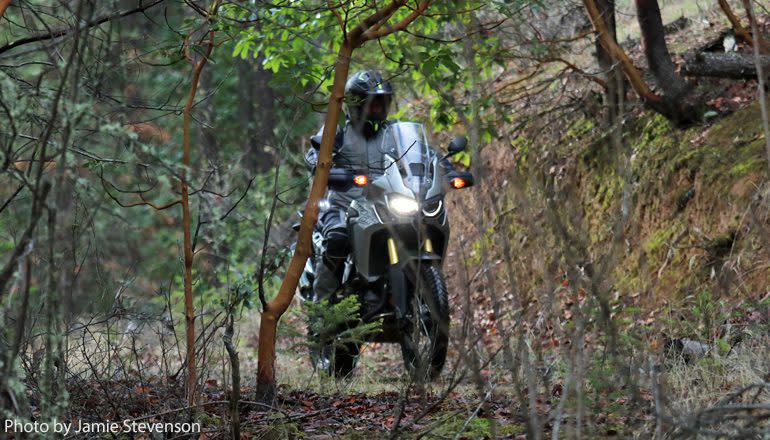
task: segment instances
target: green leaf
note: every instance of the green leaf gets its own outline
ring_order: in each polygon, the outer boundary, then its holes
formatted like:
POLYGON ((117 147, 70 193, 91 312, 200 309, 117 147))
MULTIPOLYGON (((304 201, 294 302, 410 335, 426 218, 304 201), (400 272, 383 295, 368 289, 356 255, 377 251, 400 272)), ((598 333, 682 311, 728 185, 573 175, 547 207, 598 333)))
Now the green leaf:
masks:
POLYGON ((436 60, 434 59, 430 59, 422 64, 420 67, 421 72, 426 76, 429 76, 434 73, 435 70, 438 64, 436 60))

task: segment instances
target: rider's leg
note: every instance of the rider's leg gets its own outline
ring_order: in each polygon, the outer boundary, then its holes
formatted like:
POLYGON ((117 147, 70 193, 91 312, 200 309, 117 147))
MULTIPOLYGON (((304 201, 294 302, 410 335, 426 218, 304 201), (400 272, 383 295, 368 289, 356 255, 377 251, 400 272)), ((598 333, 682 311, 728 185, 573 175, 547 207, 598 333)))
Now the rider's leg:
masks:
POLYGON ((316 264, 316 276, 313 287, 314 294, 317 301, 331 298, 332 294, 339 288, 344 262, 349 251, 349 239, 345 219, 346 211, 341 208, 332 207, 322 215, 319 221, 324 238, 326 251, 322 258, 318 258, 316 264))

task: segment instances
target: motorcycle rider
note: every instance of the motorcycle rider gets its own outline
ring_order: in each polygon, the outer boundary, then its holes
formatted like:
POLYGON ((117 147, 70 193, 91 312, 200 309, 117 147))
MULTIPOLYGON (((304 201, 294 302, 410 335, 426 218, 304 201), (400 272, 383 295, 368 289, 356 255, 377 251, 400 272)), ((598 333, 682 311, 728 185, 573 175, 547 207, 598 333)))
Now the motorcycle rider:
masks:
MULTIPOLYGON (((387 120, 389 107, 394 97, 393 87, 377 70, 358 71, 350 77, 345 86, 345 102, 347 109, 347 115, 345 127, 337 129, 333 154, 333 168, 350 168, 354 173, 369 174, 383 170, 384 157, 387 152, 381 151, 385 129, 392 121, 387 120)), ((363 188, 352 184, 349 189, 343 191, 328 189, 327 194, 328 205, 319 213, 317 228, 321 230, 325 243, 325 255, 317 259, 313 286, 314 300, 319 301, 331 298, 332 294, 339 288, 345 259, 350 251, 347 223, 347 211, 352 201, 363 196, 363 188)), ((313 172, 317 161, 323 129, 322 126, 317 133, 310 138, 311 146, 305 156, 306 167, 313 172)), ((439 162, 447 175, 456 169, 445 155, 439 162)))
MULTIPOLYGON (((347 116, 344 128, 338 128, 335 138, 333 164, 334 168, 345 168, 365 174, 370 170, 380 168, 384 156, 380 149, 384 129, 387 125, 388 108, 395 94, 390 83, 376 70, 367 70, 355 73, 348 79, 345 89, 345 102, 347 109, 347 116)), ((363 196, 363 188, 354 185, 343 191, 329 189, 327 193, 328 206, 320 212, 318 226, 324 236, 326 253, 317 260, 313 290, 316 302, 327 299, 339 288, 344 262, 350 250, 346 219, 348 207, 353 200, 363 196)), ((305 157, 306 166, 311 170, 315 169, 323 127, 311 138, 311 147, 305 157)))
MULTIPOLYGON (((392 86, 378 71, 355 72, 345 85, 346 122, 343 128, 337 128, 333 145, 332 171, 339 178, 327 190, 325 202, 319 205, 319 217, 314 234, 320 232, 324 243, 319 247, 315 234, 312 258, 309 263, 315 266, 303 271, 299 292, 305 300, 331 302, 333 295, 340 287, 348 256, 352 250, 347 216, 351 203, 355 200, 373 210, 374 200, 363 200, 365 188, 351 184, 341 189, 344 182, 352 180, 352 176, 363 175, 375 183, 377 188, 397 182, 417 175, 425 177, 425 160, 438 161, 439 171, 431 166, 428 177, 417 187, 402 190, 403 194, 425 202, 428 189, 442 197, 445 191, 437 177, 446 178, 449 185, 456 172, 446 156, 428 152, 422 124, 408 123, 403 124, 387 120, 389 106, 394 96, 392 86), (380 182, 376 179, 391 166, 398 167, 398 172, 388 174, 380 182), (410 144, 418 147, 409 157, 417 155, 416 161, 402 160, 410 150, 410 144), (415 125, 419 132, 409 132, 415 125)), ((406 302, 413 293, 404 283, 403 266, 396 266, 392 257, 388 275, 391 283, 388 291, 367 288, 356 292, 365 313, 363 321, 386 309, 384 300, 391 296, 394 312, 385 311, 393 320, 389 325, 398 325, 398 330, 391 329, 390 337, 401 343, 407 367, 417 372, 416 346, 406 334, 403 319, 413 317, 406 302)), ((355 366, 360 345, 357 341, 338 344, 333 339, 340 330, 340 324, 320 322, 314 318, 308 321, 308 337, 312 344, 310 356, 316 370, 332 373, 337 377, 349 376, 355 366)), ((449 322, 448 310, 437 305, 446 303, 446 288, 439 267, 434 267, 433 250, 426 239, 425 247, 430 264, 421 266, 432 283, 431 297, 438 321, 447 327, 449 322)), ((448 332, 439 330, 438 324, 431 324, 434 314, 428 316, 420 309, 419 319, 435 350, 431 352, 431 377, 436 376, 444 364, 448 332)), ((316 168, 323 130, 323 126, 311 139, 311 147, 305 155, 306 167, 312 171, 316 168)), ((459 138, 450 143, 450 155, 464 149, 464 139, 459 138)), ((418 208, 415 226, 419 238, 422 220, 418 208)), ((393 248, 393 237, 387 237, 388 250, 393 248)), ((435 213, 427 215, 437 222, 438 207, 435 213)), ((359 282, 356 273, 354 268, 352 281, 359 282)), ((440 226, 447 228, 446 216, 440 226)), ((354 221, 353 228, 362 224, 354 221)))

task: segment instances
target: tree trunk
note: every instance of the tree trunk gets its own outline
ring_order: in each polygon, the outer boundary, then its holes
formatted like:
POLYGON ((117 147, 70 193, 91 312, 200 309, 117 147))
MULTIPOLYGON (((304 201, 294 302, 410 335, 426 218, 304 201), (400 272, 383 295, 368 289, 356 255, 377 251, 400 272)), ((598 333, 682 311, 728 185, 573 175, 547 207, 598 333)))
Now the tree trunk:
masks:
MULTIPOLYGON (((605 128, 613 126, 618 120, 623 111, 621 107, 622 99, 625 94, 625 83, 618 59, 608 50, 601 44, 601 38, 597 36, 595 43, 599 65, 604 75, 607 88, 604 95, 605 117, 605 128)), ((596 0, 598 10, 606 25, 609 37, 617 43, 616 31, 615 8, 614 0, 596 0)))
POLYGON ((0 18, 2 18, 8 6, 10 5, 11 1, 12 0, 0 0, 0 18))
POLYGON ((242 126, 246 129, 247 140, 244 146, 244 164, 251 173, 265 173, 274 167, 276 158, 275 150, 270 147, 275 139, 273 132, 275 125, 275 95, 270 84, 273 74, 262 67, 263 56, 259 56, 255 63, 240 59, 235 60, 238 77, 239 88, 243 91, 238 102, 238 109, 240 114, 242 126))
POLYGON ((687 84, 676 72, 676 67, 672 61, 666 44, 663 24, 657 0, 636 0, 638 18, 646 59, 658 85, 664 92, 667 98, 676 101, 683 99, 690 89, 687 84))
POLYGON ((262 58, 260 57, 257 64, 255 74, 255 89, 256 97, 255 101, 258 109, 257 115, 256 138, 254 143, 257 147, 256 154, 253 159, 256 165, 255 169, 263 173, 271 170, 276 162, 276 151, 273 147, 274 135, 273 130, 275 126, 275 95, 269 83, 272 78, 272 72, 264 69, 262 65, 262 58))
MULTIPOLYGON (((745 54, 733 53, 690 52, 684 55, 685 63, 683 71, 689 75, 736 79, 757 79, 757 74, 755 60, 753 56, 745 54)), ((770 70, 770 56, 760 56, 760 61, 763 69, 770 70)))
POLYGON ((700 105, 695 98, 691 96, 691 88, 677 72, 667 48, 664 29, 659 6, 657 0, 636 0, 637 12, 646 59, 658 85, 664 92, 662 102, 649 102, 650 107, 662 114, 680 128, 688 126, 700 120, 700 113, 698 109, 700 105))
POLYGON ((182 196, 183 229, 184 239, 183 247, 184 251, 184 292, 185 302, 186 336, 187 399, 189 406, 194 406, 196 398, 197 372, 195 354, 195 318, 192 291, 192 270, 193 258, 191 228, 191 216, 189 206, 188 180, 192 174, 188 172, 190 165, 190 125, 191 113, 200 78, 201 72, 212 52, 214 43, 214 31, 210 31, 208 44, 205 55, 201 56, 193 70, 190 89, 187 101, 183 111, 183 169, 180 184, 182 196))
POLYGON ((239 108, 242 124, 246 131, 246 144, 244 148, 245 159, 244 164, 251 173, 264 173, 271 169, 274 163, 274 151, 267 148, 274 140, 273 130, 275 126, 275 96, 269 83, 273 73, 262 68, 262 59, 260 55, 255 64, 240 59, 236 59, 236 64, 239 86, 243 93, 239 100, 239 108))
POLYGON ((260 402, 273 402, 276 386, 275 375, 275 348, 277 324, 279 319, 287 309, 293 298, 298 281, 311 250, 312 231, 319 213, 318 202, 325 194, 332 162, 333 142, 341 112, 345 85, 348 76, 353 46, 347 41, 341 45, 335 65, 334 79, 323 131, 318 160, 309 198, 306 204, 299 232, 297 245, 278 293, 274 299, 267 303, 261 314, 259 337, 256 399, 260 402))
POLYGON ((244 157, 242 162, 247 170, 251 173, 256 172, 259 162, 258 157, 259 151, 258 144, 257 117, 255 109, 255 89, 256 91, 254 68, 252 62, 238 58, 235 59, 238 81, 238 87, 241 92, 238 98, 238 112, 240 120, 240 124, 245 133, 244 145, 242 146, 242 150, 244 157))
POLYGON ((634 89, 640 97, 646 101, 655 100, 659 100, 661 97, 656 96, 645 82, 640 72, 634 65, 628 56, 612 37, 608 29, 594 0, 584 0, 584 4, 590 19, 597 33, 601 44, 611 55, 619 60, 624 71, 634 89))

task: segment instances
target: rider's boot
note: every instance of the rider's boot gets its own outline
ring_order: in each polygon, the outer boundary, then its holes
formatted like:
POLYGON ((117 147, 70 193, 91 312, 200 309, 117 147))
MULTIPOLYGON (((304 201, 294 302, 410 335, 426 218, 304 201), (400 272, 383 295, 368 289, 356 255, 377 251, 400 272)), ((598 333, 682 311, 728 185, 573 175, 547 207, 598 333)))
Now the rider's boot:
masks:
MULTIPOLYGON (((348 251, 348 239, 346 226, 342 220, 344 215, 338 211, 336 216, 328 214, 323 217, 328 223, 324 228, 325 246, 324 255, 317 259, 316 268, 316 274, 313 286, 314 298, 316 302, 327 300, 330 306, 333 301, 333 295, 339 289, 341 282, 342 270, 348 251)), ((324 334, 310 335, 315 338, 319 346, 320 355, 316 363, 316 367, 329 372, 331 348, 337 328, 327 329, 332 334, 324 334)))
MULTIPOLYGON (((332 301, 332 296, 340 286, 340 282, 337 275, 337 268, 332 268, 325 262, 326 258, 319 258, 316 265, 316 275, 313 285, 314 301, 319 302, 325 300, 329 301, 330 306, 332 301)), ((331 360, 331 344, 330 335, 311 334, 311 340, 314 339, 319 346, 318 349, 315 368, 319 371, 325 371, 330 372, 331 360)))

